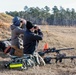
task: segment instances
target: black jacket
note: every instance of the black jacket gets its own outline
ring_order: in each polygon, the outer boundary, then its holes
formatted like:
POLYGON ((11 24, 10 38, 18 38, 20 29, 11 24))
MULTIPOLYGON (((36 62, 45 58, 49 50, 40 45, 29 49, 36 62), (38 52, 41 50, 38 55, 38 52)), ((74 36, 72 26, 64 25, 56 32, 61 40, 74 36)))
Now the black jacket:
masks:
POLYGON ((26 30, 24 34, 23 42, 24 50, 23 49, 24 54, 33 54, 34 50, 35 51, 37 44, 37 43, 40 39, 41 41, 43 37, 43 34, 39 28, 38 33, 39 34, 36 34, 30 31, 31 30, 26 30))

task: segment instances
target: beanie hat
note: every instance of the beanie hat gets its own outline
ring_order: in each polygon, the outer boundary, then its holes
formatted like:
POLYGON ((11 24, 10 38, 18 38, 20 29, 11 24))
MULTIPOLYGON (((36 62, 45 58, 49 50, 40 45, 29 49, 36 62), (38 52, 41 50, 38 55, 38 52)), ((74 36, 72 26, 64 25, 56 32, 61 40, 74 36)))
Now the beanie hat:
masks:
POLYGON ((27 21, 26 26, 27 29, 30 29, 35 26, 29 21, 27 21))
POLYGON ((13 18, 13 24, 16 26, 20 26, 20 18, 16 16, 16 17, 13 18))

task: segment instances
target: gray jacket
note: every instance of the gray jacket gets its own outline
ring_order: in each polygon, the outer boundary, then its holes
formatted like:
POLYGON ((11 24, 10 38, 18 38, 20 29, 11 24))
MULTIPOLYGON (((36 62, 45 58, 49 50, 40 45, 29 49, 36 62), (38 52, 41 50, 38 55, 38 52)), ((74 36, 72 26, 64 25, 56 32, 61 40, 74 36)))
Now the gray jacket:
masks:
POLYGON ((10 26, 11 30, 11 45, 18 46, 16 47, 20 48, 19 36, 20 34, 24 34, 24 31, 26 31, 22 29, 18 26, 12 25, 10 26))

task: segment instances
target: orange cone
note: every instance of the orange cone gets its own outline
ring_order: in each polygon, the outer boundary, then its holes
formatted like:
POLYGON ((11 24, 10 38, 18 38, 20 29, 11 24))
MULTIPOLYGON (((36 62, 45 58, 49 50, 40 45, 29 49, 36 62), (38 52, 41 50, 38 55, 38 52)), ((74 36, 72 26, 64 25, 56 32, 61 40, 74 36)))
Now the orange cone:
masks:
POLYGON ((44 49, 42 50, 46 51, 48 48, 48 44, 47 42, 44 46, 44 49))

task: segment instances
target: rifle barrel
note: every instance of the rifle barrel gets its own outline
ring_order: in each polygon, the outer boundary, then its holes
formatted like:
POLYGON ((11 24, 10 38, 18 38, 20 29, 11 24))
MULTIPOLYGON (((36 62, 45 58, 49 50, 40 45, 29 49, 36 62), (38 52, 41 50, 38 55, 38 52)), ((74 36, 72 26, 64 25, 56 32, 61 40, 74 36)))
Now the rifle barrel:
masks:
POLYGON ((62 57, 62 59, 71 59, 76 58, 76 56, 65 56, 67 57, 62 57))
POLYGON ((66 56, 64 57, 57 57, 59 58, 55 57, 48 57, 51 59, 71 59, 76 58, 76 56, 66 56))
POLYGON ((75 48, 61 48, 63 49, 58 49, 59 51, 62 50, 71 50, 75 48))

